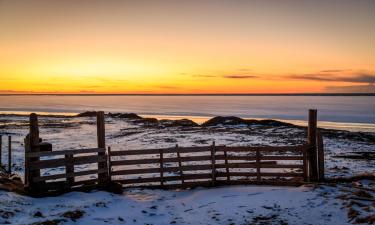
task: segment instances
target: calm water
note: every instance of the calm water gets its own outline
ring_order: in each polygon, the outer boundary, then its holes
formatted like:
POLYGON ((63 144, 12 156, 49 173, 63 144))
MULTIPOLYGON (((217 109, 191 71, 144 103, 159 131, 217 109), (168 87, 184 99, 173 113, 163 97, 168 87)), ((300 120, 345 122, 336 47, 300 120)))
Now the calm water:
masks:
POLYGON ((132 112, 143 115, 151 115, 159 117, 183 117, 192 118, 196 120, 203 120, 208 117, 219 115, 229 116, 229 115, 247 118, 270 118, 286 120, 296 120, 296 122, 307 119, 307 112, 309 108, 314 108, 318 109, 319 120, 324 121, 333 126, 358 126, 373 129, 375 126, 375 96, 54 96, 0 96, 0 111, 15 112, 32 112, 65 113, 75 113, 90 110, 103 110, 107 112, 132 112))

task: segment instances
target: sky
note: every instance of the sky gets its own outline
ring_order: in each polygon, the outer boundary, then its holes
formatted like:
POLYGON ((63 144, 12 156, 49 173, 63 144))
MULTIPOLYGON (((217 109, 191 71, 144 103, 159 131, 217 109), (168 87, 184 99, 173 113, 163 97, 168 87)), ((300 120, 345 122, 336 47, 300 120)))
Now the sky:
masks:
POLYGON ((188 1, 170 0, 105 1, 89 0, 0 0, 0 93, 125 93, 167 94, 242 93, 318 93, 375 92, 375 0, 317 0, 313 1, 295 0, 192 0, 188 1))

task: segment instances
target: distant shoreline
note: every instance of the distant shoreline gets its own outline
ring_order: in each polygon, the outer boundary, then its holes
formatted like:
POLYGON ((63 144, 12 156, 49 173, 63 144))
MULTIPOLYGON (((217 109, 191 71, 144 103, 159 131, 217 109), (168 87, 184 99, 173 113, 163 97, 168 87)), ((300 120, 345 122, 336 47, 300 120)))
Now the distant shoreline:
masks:
POLYGON ((0 94, 0 96, 375 96, 375 93, 267 93, 261 94, 263 93, 258 93, 250 94, 252 93, 242 94, 231 93, 223 94, 145 94, 147 93, 141 94, 47 94, 41 93, 39 94, 35 93, 25 94, 21 93, 23 94, 0 94))

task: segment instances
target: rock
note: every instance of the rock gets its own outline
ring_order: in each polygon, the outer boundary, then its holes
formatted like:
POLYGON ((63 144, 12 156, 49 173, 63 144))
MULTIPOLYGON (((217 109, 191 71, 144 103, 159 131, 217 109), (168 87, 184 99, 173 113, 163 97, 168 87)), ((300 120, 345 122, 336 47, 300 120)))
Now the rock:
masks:
POLYGON ((57 225, 61 223, 68 222, 64 219, 55 219, 53 220, 48 220, 40 222, 32 223, 32 225, 57 225))

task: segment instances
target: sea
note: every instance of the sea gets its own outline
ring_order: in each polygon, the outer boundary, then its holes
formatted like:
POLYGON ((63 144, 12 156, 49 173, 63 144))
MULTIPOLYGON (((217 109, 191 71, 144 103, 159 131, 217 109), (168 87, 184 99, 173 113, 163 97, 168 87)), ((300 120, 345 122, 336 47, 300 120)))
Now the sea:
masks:
POLYGON ((48 114, 71 115, 86 111, 96 111, 134 113, 144 116, 162 119, 177 119, 186 118, 201 123, 215 116, 235 116, 243 118, 266 119, 275 119, 301 125, 306 124, 309 109, 318 109, 318 126, 325 128, 367 132, 375 132, 375 96, 310 96, 300 95, 296 96, 290 95, 286 96, 272 95, 261 96, 247 95, 158 95, 0 95, 0 114, 26 114, 33 112, 40 114, 48 114))

